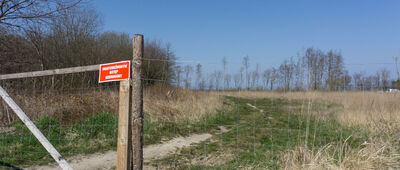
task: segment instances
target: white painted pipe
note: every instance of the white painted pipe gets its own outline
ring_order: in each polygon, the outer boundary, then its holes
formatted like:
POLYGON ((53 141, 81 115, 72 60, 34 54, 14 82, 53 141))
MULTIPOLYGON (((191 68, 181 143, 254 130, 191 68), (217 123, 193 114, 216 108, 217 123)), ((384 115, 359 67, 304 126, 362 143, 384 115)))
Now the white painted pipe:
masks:
POLYGON ((17 115, 23 122, 39 141, 50 154, 63 170, 73 170, 73 169, 66 161, 61 155, 47 139, 21 109, 8 94, 0 85, 0 94, 3 99, 9 106, 17 115))

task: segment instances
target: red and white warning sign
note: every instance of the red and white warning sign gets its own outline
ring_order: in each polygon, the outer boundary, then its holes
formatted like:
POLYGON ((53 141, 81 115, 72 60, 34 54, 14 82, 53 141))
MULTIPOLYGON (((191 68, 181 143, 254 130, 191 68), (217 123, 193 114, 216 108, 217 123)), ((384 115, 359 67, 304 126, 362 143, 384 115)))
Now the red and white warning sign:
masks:
POLYGON ((130 61, 122 61, 118 62, 104 64, 101 64, 99 70, 99 83, 114 81, 129 80, 130 76, 130 61))

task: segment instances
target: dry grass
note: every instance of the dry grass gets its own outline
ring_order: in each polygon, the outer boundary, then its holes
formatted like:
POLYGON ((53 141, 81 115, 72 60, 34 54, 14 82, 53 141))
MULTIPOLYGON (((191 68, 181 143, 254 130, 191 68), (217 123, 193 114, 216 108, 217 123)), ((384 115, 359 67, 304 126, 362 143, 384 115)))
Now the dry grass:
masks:
MULTIPOLYGON (((101 112, 115 112, 115 114, 117 110, 118 96, 118 92, 110 90, 101 91, 99 90, 89 90, 85 91, 74 92, 66 93, 60 92, 32 94, 27 93, 23 94, 13 94, 12 97, 15 101, 30 118, 34 120, 44 116, 48 116, 56 118, 64 124, 72 123, 86 118, 93 115, 97 114, 101 112)), ((18 120, 14 113, 10 110, 12 117, 12 121, 18 120)))
MULTIPOLYGON (((148 118, 169 120, 180 119, 196 119, 207 113, 211 113, 224 105, 220 95, 236 96, 246 98, 273 98, 304 99, 302 113, 309 113, 306 108, 310 105, 321 103, 330 104, 334 103, 339 105, 334 110, 327 108, 311 113, 322 117, 332 112, 337 121, 346 126, 360 126, 369 131, 373 134, 367 142, 360 148, 352 148, 343 143, 333 143, 321 148, 311 148, 299 147, 281 154, 284 169, 377 169, 384 167, 400 168, 398 163, 400 159, 399 151, 400 123, 400 94, 380 92, 288 92, 284 93, 276 92, 254 92, 250 91, 230 92, 210 92, 187 90, 162 86, 154 86, 144 90, 144 110, 148 118), (341 157, 337 159, 338 152, 341 157)), ((89 90, 66 94, 60 93, 28 95, 13 95, 17 102, 28 115, 34 119, 46 115, 58 118, 64 123, 75 122, 101 112, 112 112, 117 113, 118 101, 118 90, 89 90)), ((0 123, 8 122, 9 118, 5 109, 0 112, 0 123)), ((16 116, 11 116, 11 121, 17 120, 16 116)), ((10 115, 14 115, 10 110, 10 115)))
MULTIPOLYGON (((328 104, 334 103, 343 106, 340 110, 335 112, 334 115, 337 120, 344 125, 352 126, 357 125, 363 126, 369 129, 370 131, 380 133, 392 133, 397 132, 400 126, 400 94, 396 93, 376 92, 288 92, 284 93, 278 92, 264 92, 243 91, 239 92, 233 92, 225 93, 228 95, 249 98, 276 98, 299 99, 309 99, 311 105, 318 102, 328 104)), ((316 113, 324 115, 333 111, 329 109, 325 109, 323 112, 316 113)))
POLYGON ((166 88, 162 86, 155 86, 151 88, 144 91, 144 108, 145 112, 149 115, 151 119, 157 118, 166 119, 185 119, 194 120, 199 118, 203 115, 209 113, 213 113, 218 108, 222 108, 223 102, 219 94, 211 93, 203 91, 187 90, 172 87, 166 88))
POLYGON ((358 126, 370 132, 371 136, 360 148, 351 148, 345 143, 333 143, 321 148, 311 148, 299 147, 283 154, 282 159, 284 169, 379 169, 383 167, 400 168, 400 156, 399 152, 400 140, 400 94, 396 93, 376 92, 288 92, 284 93, 276 92, 259 92, 244 91, 240 92, 230 92, 229 95, 247 98, 276 98, 299 99, 305 99, 300 114, 310 113, 325 119, 325 115, 332 113, 334 119, 346 126, 358 126), (339 105, 335 108, 327 108, 317 111, 307 111, 308 105, 316 105, 319 103, 331 104, 334 103, 339 105), (336 157, 341 154, 341 159, 336 157))
POLYGON ((383 167, 388 168, 400 168, 399 162, 400 156, 393 149, 397 147, 390 143, 381 141, 377 141, 372 143, 365 143, 362 148, 356 149, 349 147, 346 143, 333 145, 332 143, 320 148, 309 149, 304 147, 298 147, 295 149, 287 152, 283 154, 283 169, 306 169, 310 170, 329 169, 382 169, 383 167), (341 155, 339 160, 336 155, 341 155))
MULTIPOLYGON (((43 116, 50 116, 59 119, 64 124, 72 123, 102 112, 107 112, 118 113, 118 90, 114 89, 100 90, 101 89, 84 90, 76 92, 64 92, 48 93, 30 94, 28 93, 11 95, 16 102, 27 114, 33 120, 43 116)), ((211 113, 222 106, 222 101, 218 95, 208 93, 208 92, 197 91, 161 86, 155 86, 144 89, 144 112, 151 119, 180 119, 185 118, 192 119, 196 119, 207 113, 211 113)), ((0 112, 0 122, 5 123, 14 121, 19 119, 15 115, 9 108, 4 107, 0 112)))

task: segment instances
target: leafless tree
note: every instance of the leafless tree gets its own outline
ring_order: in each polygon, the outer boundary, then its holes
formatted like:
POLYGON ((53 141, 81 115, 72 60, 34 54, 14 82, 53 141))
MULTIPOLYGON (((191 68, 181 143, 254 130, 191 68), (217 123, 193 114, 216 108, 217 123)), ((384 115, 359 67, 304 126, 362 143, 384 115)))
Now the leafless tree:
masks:
POLYGON ((282 77, 283 85, 283 89, 285 90, 289 90, 294 70, 294 65, 293 63, 288 61, 289 60, 284 60, 284 62, 280 65, 279 70, 280 73, 282 77))
POLYGON ((181 87, 181 75, 183 71, 181 66, 179 65, 178 64, 175 68, 176 80, 176 85, 177 87, 181 87))
POLYGON ((305 53, 304 58, 307 68, 309 80, 309 88, 313 90, 315 90, 319 89, 322 84, 322 80, 324 73, 325 63, 325 59, 324 54, 321 50, 312 48, 308 48, 305 53))
POLYGON ((249 60, 249 56, 245 56, 243 59, 243 65, 245 70, 246 82, 246 89, 249 90, 250 86, 249 88, 250 84, 250 76, 248 70, 250 66, 249 60))
POLYGON ((381 79, 381 83, 382 87, 384 90, 388 89, 389 85, 390 71, 388 69, 384 68, 383 68, 379 70, 381 79))
POLYGON ((305 72, 304 66, 305 66, 303 58, 298 53, 297 60, 297 61, 294 72, 295 76, 295 90, 300 90, 304 88, 304 70, 305 72))
POLYGON ((81 0, 0 0, 0 26, 10 27, 15 28, 19 28, 23 27, 28 23, 32 23, 46 20, 56 16, 61 14, 59 13, 76 6, 83 1, 81 0))
POLYGON ((38 62, 35 58, 33 54, 34 54, 34 48, 27 43, 26 38, 20 35, 3 33, 1 36, 6 43, 0 43, 0 68, 1 74, 12 73, 26 71, 39 70, 40 66, 38 62))
POLYGON ((365 77, 364 79, 365 75, 365 72, 357 72, 359 73, 354 73, 353 76, 353 78, 355 89, 362 90, 364 90, 364 83, 365 77))
POLYGON ((196 77, 197 75, 196 80, 196 84, 199 89, 203 89, 202 78, 202 66, 200 63, 196 65, 196 77))
POLYGON ((143 72, 145 79, 145 85, 151 85, 160 82, 156 80, 161 80, 167 83, 172 83, 174 76, 175 60, 175 56, 168 44, 163 42, 159 40, 154 39, 152 40, 145 40, 144 49, 143 72))
POLYGON ((364 81, 363 79, 364 85, 364 90, 373 90, 374 88, 374 78, 375 80, 374 76, 371 75, 369 76, 364 77, 364 81))
POLYGON ((399 57, 395 56, 393 56, 393 58, 395 62, 397 75, 398 77, 397 76, 397 81, 400 81, 400 75, 398 67, 398 61, 399 57))
POLYGON ((216 90, 220 90, 221 80, 223 84, 224 79, 223 81, 223 73, 221 71, 217 71, 213 74, 215 74, 215 86, 216 90))
POLYGON ((240 85, 242 80, 241 79, 241 74, 239 73, 235 74, 234 74, 233 78, 234 82, 234 85, 237 90, 241 89, 240 88, 240 85))
POLYGON ((381 75, 379 71, 377 71, 374 77, 374 83, 377 89, 382 89, 383 88, 381 84, 381 75))
POLYGON ((271 71, 272 73, 271 69, 266 69, 263 73, 262 77, 263 81, 263 88, 266 89, 267 89, 269 85, 269 81, 271 80, 271 71))
MULTIPOLYGON (((223 79, 225 83, 226 81, 225 77, 226 73, 227 60, 225 56, 224 56, 222 60, 223 68, 223 79)), ((224 82, 223 89, 224 91, 226 87, 225 88, 225 84, 224 82)))
POLYGON ((330 50, 327 54, 325 59, 326 65, 327 74, 326 79, 326 86, 327 84, 329 90, 337 90, 339 86, 340 88, 341 81, 344 75, 344 66, 343 59, 341 53, 336 51, 330 50))
POLYGON ((229 74, 226 74, 224 80, 225 82, 224 87, 225 89, 223 90, 228 89, 230 88, 231 79, 233 77, 229 74))
MULTIPOLYGON (((131 58, 132 45, 130 36, 126 33, 120 33, 112 31, 108 31, 100 34, 97 38, 98 51, 101 55, 101 62, 112 62, 122 60, 127 60, 131 58)), ((170 45, 166 44, 165 47, 165 55, 169 57, 169 56, 173 55, 170 49, 170 45)), ((153 48, 147 48, 149 49, 147 50, 151 49, 153 48)))
POLYGON ((239 89, 243 88, 243 79, 244 81, 243 74, 244 69, 242 66, 240 69, 239 76, 240 74, 240 78, 239 81, 240 79, 239 85, 239 89))
POLYGON ((184 83, 185 81, 185 89, 189 89, 191 84, 191 73, 193 70, 192 66, 188 65, 187 64, 184 68, 185 78, 184 83))
POLYGON ((254 90, 258 89, 257 88, 258 83, 259 79, 259 65, 257 64, 255 69, 251 74, 251 88, 254 90))
POLYGON ((270 89, 272 92, 274 85, 276 78, 277 80, 278 74, 277 76, 277 71, 274 67, 271 69, 270 84, 270 89))
POLYGON ((208 83, 209 81, 208 86, 208 90, 213 90, 214 86, 214 81, 215 73, 212 73, 214 74, 210 74, 208 77, 207 75, 208 79, 208 83))

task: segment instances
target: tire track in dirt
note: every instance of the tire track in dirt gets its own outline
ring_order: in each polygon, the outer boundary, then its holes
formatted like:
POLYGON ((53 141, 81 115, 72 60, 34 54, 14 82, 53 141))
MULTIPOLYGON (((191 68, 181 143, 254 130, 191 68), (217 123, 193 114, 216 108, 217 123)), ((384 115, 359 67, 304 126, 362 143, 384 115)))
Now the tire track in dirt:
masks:
MULTIPOLYGON (((178 137, 160 144, 149 145, 144 147, 144 151, 143 155, 144 159, 144 162, 148 162, 154 159, 157 159, 165 157, 172 153, 178 149, 189 146, 192 144, 199 143, 208 139, 212 137, 212 135, 207 133, 202 134, 194 134, 187 137, 178 137)), ((115 168, 116 160, 116 151, 109 151, 102 153, 97 153, 89 155, 80 155, 72 157, 67 159, 70 165, 76 170, 88 170, 95 169, 93 170, 104 169, 111 169, 115 168)), ((38 166, 26 168, 28 170, 56 170, 61 169, 57 165, 53 164, 52 165, 38 166)), ((144 169, 156 169, 153 167, 149 166, 145 166, 144 169)))

